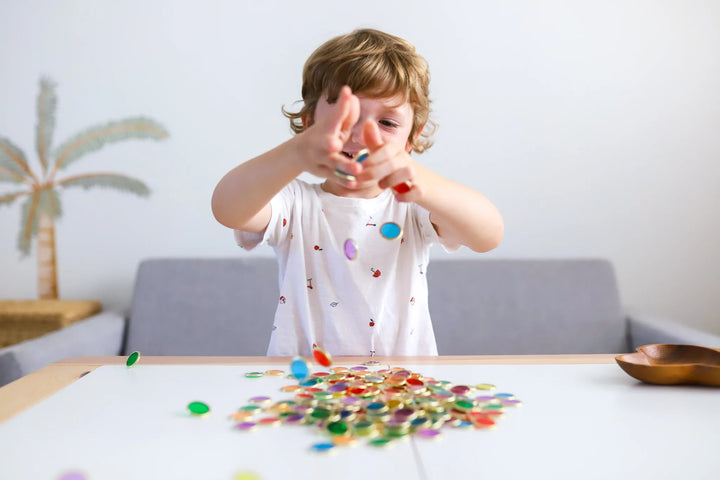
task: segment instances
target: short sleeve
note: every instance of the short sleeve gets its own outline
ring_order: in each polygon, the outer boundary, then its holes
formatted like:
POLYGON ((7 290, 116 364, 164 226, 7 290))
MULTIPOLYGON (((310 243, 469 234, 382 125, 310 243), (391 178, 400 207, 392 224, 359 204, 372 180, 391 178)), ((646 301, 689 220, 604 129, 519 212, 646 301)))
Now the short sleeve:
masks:
POLYGON ((444 250, 449 253, 456 251, 463 245, 450 243, 438 235, 436 230, 429 218, 430 212, 424 208, 416 204, 413 204, 413 215, 423 237, 424 242, 429 245, 437 243, 441 245, 444 250))
POLYGON ((293 211, 293 207, 295 203, 297 187, 295 180, 286 186, 272 198, 270 202, 271 210, 271 218, 264 232, 247 232, 240 230, 234 230, 235 240, 240 247, 245 249, 250 250, 261 244, 266 243, 271 246, 276 246, 283 242, 287 235, 288 229, 285 228, 292 219, 293 211))

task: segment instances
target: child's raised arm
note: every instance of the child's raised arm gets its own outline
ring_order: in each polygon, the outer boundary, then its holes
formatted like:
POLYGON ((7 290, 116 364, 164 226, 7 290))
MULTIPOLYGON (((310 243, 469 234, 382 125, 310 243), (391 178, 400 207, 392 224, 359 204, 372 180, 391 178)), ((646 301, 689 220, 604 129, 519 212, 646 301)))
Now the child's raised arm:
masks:
POLYGON ((339 169, 350 174, 356 173, 361 169, 357 163, 342 154, 343 146, 351 134, 352 127, 357 121, 360 109, 358 100, 347 87, 343 87, 337 100, 331 107, 330 114, 301 133, 273 149, 234 168, 223 177, 215 188, 212 199, 212 210, 215 217, 220 223, 230 228, 252 232, 263 232, 271 219, 270 200, 286 185, 304 171, 337 182, 334 171, 339 169))
POLYGON ((403 182, 409 182, 414 186, 406 193, 395 193, 398 201, 415 202, 430 212, 430 219, 439 235, 447 245, 464 245, 477 252, 485 252, 496 248, 501 242, 504 232, 504 225, 502 217, 496 207, 482 194, 470 188, 440 176, 426 167, 413 161, 403 146, 383 142, 376 124, 367 121, 363 126, 363 136, 371 154, 363 163, 363 171, 358 177, 358 181, 377 179, 381 188, 388 188, 403 182))

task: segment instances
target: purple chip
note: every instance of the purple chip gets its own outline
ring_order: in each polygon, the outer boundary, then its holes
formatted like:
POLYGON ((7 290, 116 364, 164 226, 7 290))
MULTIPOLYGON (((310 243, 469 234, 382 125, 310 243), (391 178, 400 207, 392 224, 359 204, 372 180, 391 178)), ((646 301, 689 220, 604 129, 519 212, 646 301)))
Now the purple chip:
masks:
POLYGON ((352 239, 347 239, 344 244, 344 252, 346 256, 349 260, 354 260, 357 256, 358 252, 357 247, 352 239))

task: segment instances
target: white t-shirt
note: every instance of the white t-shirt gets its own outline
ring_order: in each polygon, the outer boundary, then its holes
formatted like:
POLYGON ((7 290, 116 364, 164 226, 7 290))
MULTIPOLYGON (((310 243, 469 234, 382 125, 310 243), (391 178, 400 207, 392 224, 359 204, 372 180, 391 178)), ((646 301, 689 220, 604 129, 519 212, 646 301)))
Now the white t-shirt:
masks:
POLYGON ((426 210, 416 204, 396 201, 389 188, 373 199, 346 198, 325 192, 319 184, 311 184, 296 179, 280 191, 271 201, 271 219, 264 233, 235 232, 237 243, 244 248, 251 249, 264 241, 273 247, 278 258, 280 296, 267 354, 272 356, 311 355, 314 344, 333 355, 438 355, 428 307, 428 292, 425 274, 431 244, 439 241, 426 210), (390 241, 380 234, 380 227, 387 222, 394 222, 402 228, 402 236, 390 241), (345 253, 345 243, 350 238, 357 248, 357 256, 351 261, 345 253))

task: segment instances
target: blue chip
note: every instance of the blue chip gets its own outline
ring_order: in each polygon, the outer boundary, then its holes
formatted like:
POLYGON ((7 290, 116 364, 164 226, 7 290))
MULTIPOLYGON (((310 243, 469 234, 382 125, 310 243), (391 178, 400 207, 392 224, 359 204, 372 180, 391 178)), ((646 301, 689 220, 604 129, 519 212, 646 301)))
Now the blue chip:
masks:
POLYGON ((385 238, 391 240, 398 238, 402 234, 402 230, 400 226, 393 222, 387 222, 382 225, 380 230, 381 235, 385 238))
POLYGON ((320 381, 320 379, 316 378, 311 378, 300 382, 299 384, 306 387, 313 386, 319 383, 320 381))
POLYGON ((361 149, 356 155, 355 160, 358 162, 363 162, 369 155, 369 150, 365 149, 361 149))
POLYGON ((305 379, 309 374, 309 369, 308 365, 306 361, 300 357, 295 357, 291 363, 291 372, 295 378, 301 381, 305 379))
POLYGON ((333 449, 336 446, 332 443, 326 442, 320 442, 322 443, 317 443, 312 446, 312 449, 317 452, 327 452, 333 449))

